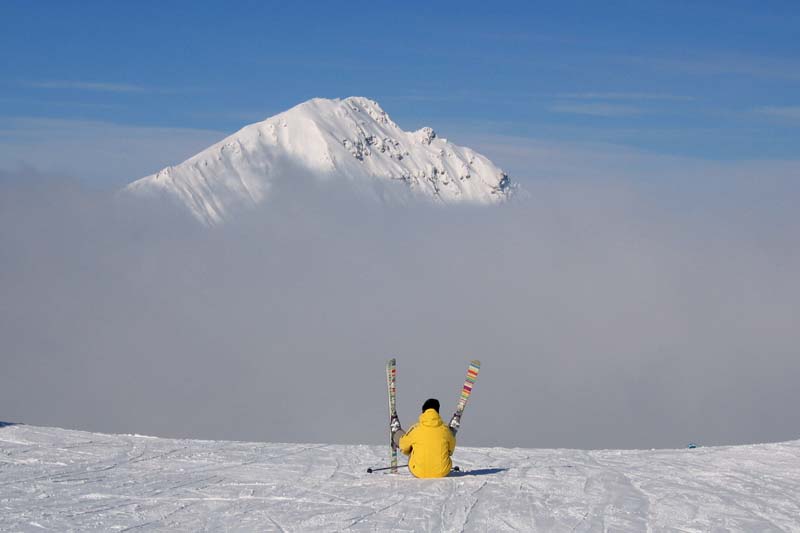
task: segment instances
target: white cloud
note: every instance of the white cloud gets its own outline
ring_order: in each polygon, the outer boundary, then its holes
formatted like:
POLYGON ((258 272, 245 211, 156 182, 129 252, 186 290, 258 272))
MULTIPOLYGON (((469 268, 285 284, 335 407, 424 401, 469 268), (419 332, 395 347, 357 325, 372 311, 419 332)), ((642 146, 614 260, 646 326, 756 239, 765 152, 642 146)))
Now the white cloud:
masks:
POLYGON ((719 54, 699 57, 685 58, 663 58, 643 56, 618 56, 618 60, 625 63, 643 66, 659 71, 668 70, 703 76, 712 75, 730 75, 745 76, 760 79, 800 80, 800 63, 796 60, 772 57, 736 54, 719 54))
POLYGON ((651 101, 692 101, 696 99, 690 96, 661 93, 631 92, 586 92, 582 93, 561 93, 557 95, 557 98, 579 100, 625 100, 634 101, 638 100, 651 101))
POLYGON ((152 92, 152 90, 142 86, 132 84, 118 83, 77 81, 55 80, 50 80, 46 81, 35 81, 22 83, 24 86, 32 88, 53 89, 83 90, 104 92, 133 93, 152 92))
POLYGON ((70 175, 96 181, 110 181, 122 184, 147 175, 171 164, 178 163, 223 138, 229 133, 213 130, 181 128, 131 126, 97 121, 88 121, 23 117, 19 118, 0 118, 0 168, 12 168, 18 166, 30 166, 45 172, 70 175))
POLYGON ((800 120, 800 106, 765 106, 754 109, 757 113, 781 118, 796 120, 800 120))
POLYGON ((524 181, 537 180, 623 180, 631 182, 659 181, 663 183, 693 183, 699 185, 750 180, 764 182, 770 180, 795 181, 800 172, 800 159, 741 159, 719 160, 656 153, 614 143, 561 141, 497 135, 499 136, 475 136, 461 140, 495 161, 514 178, 524 181))
POLYGON ((556 103, 548 108, 551 112, 577 114, 605 117, 634 116, 642 114, 643 110, 639 107, 630 105, 602 103, 565 103, 556 103))
POLYGON ((411 417, 426 396, 455 402, 466 358, 483 357, 486 369, 470 412, 474 446, 672 447, 697 438, 707 444, 783 440, 800 426, 798 375, 796 307, 800 297, 796 185, 773 186, 764 176, 730 185, 728 163, 706 178, 710 162, 664 157, 606 145, 571 145, 503 139, 502 145, 526 164, 611 175, 621 170, 640 177, 636 184, 558 180, 531 183, 529 199, 496 209, 375 209, 359 204, 331 183, 319 184, 290 175, 264 206, 215 231, 183 226, 168 212, 106 201, 101 194, 55 186, 18 187, 13 175, 0 180, 0 336, 3 340, 0 404, 12 419, 109 431, 282 442, 380 442, 382 417, 382 363, 390 353, 401 358, 403 377, 400 412, 411 417), (644 178, 664 178, 657 190, 644 178), (337 394, 328 394, 328 383, 337 383, 337 394))

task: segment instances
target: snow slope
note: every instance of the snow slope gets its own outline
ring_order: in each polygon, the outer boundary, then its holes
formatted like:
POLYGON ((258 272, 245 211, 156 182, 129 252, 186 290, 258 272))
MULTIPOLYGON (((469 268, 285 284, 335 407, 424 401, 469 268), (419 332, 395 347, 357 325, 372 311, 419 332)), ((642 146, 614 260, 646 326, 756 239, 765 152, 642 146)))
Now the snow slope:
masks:
POLYGON ((492 204, 505 200, 512 190, 508 176, 485 157, 468 148, 457 146, 437 136, 431 128, 423 128, 415 132, 402 131, 375 102, 361 96, 344 99, 312 99, 264 121, 246 127, 187 160, 129 184, 123 191, 143 195, 166 194, 188 207, 197 218, 210 225, 218 224, 241 208, 261 203, 282 175, 299 172, 323 180, 336 176, 344 177, 357 187, 372 186, 383 200, 407 195, 430 199, 436 202, 492 204), (395 188, 384 186, 389 183, 396 183, 395 188))
POLYGON ((365 468, 385 463, 388 450, 383 446, 254 443, 164 439, 139 436, 109 435, 50 428, 0 424, 0 531, 64 531, 155 530, 330 531, 353 530, 386 531, 800 531, 800 442, 678 450, 626 451, 597 451, 485 448, 458 448, 453 459, 466 471, 453 477, 435 480, 416 480, 406 470, 399 475, 367 474, 365 468))

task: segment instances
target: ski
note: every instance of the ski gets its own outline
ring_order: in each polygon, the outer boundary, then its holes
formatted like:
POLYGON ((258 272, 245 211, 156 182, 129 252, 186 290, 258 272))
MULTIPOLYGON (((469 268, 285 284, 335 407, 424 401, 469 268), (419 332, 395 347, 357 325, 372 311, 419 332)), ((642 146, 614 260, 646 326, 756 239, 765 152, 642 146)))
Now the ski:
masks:
MULTIPOLYGON (((390 425, 393 419, 397 417, 396 408, 396 358, 391 358, 387 363, 386 370, 388 394, 389 421, 390 425)), ((390 469, 391 473, 397 473, 398 465, 398 449, 394 441, 392 432, 390 428, 390 444, 391 448, 390 457, 390 469)))
POLYGON ((461 417, 476 381, 480 370, 480 360, 472 360, 469 365, 456 410, 449 424, 454 436, 460 428, 461 417))

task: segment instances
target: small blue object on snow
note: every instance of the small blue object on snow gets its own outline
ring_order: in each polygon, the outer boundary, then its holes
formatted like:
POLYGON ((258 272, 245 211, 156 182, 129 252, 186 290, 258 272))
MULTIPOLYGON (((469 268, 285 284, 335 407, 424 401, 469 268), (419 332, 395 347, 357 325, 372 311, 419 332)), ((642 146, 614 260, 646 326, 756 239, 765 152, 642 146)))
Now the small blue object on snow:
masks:
POLYGON ((688 449, 694 449, 698 447, 698 445, 694 443, 689 443, 687 446, 688 449))

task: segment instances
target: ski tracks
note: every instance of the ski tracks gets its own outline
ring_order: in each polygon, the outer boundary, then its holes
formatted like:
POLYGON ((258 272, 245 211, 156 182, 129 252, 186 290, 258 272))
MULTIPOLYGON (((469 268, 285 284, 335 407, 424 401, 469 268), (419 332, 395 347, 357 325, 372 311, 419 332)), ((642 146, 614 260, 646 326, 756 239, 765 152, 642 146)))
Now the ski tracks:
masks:
POLYGON ((602 531, 647 531, 647 515, 649 507, 649 500, 646 495, 636 488, 627 476, 617 471, 600 470, 587 478, 584 487, 584 494, 591 503, 584 517, 573 531, 579 532, 602 531))
POLYGON ((466 469, 460 476, 429 480, 415 479, 406 469, 395 475, 367 474, 364 470, 385 460, 385 446, 356 446, 192 441, 92 434, 49 428, 3 427, 0 449, 3 467, 0 485, 0 530, 140 530, 144 529, 298 531, 385 530, 414 531, 554 531, 769 530, 800 531, 796 517, 800 515, 800 442, 756 446, 690 450, 634 451, 522 450, 495 448, 457 448, 453 461, 466 469))

